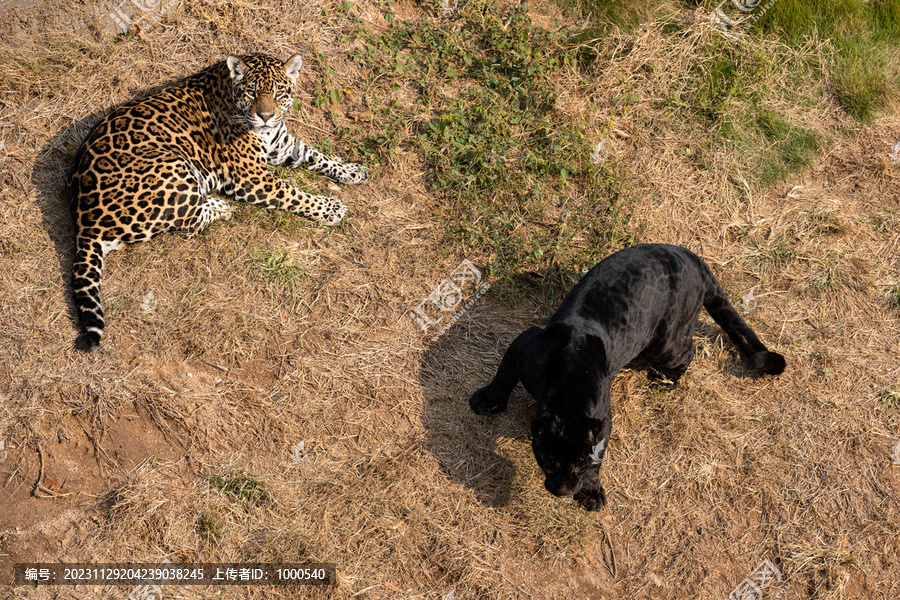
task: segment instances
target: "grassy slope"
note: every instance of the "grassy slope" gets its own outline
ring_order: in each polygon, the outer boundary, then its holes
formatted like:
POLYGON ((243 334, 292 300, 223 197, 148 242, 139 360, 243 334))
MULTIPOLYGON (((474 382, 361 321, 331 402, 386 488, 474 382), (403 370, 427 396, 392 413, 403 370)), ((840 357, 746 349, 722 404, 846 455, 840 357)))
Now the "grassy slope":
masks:
MULTIPOLYGON (((438 5, 290 3, 228 4, 196 3, 139 41, 70 33, 64 23, 48 23, 46 35, 0 46, 0 129, 7 157, 0 164, 0 332, 8 342, 0 350, 0 428, 11 458, 0 465, 4 497, 21 511, 1 518, 3 552, 69 560, 323 560, 337 563, 341 583, 332 590, 219 589, 224 597, 442 598, 453 589, 457 598, 724 597, 765 558, 777 561, 796 598, 850 598, 897 594, 899 474, 887 459, 899 431, 896 359, 900 176, 887 157, 899 130, 896 115, 874 111, 863 126, 847 114, 832 84, 842 51, 821 35, 781 42, 773 23, 737 48, 719 37, 697 11, 654 26, 607 28, 598 43, 567 44, 583 23, 549 4, 518 12, 473 2, 446 16, 438 5), (75 354, 65 281, 68 228, 61 177, 93 114, 163 81, 194 71, 232 52, 261 51, 284 57, 299 49, 307 62, 293 130, 311 142, 374 166, 371 184, 336 192, 353 207, 344 225, 330 229, 247 206, 194 241, 167 236, 111 256, 104 289, 111 327, 102 354, 75 354), (749 320, 766 341, 789 356, 789 372, 777 379, 750 379, 714 326, 699 328, 697 359, 676 391, 649 389, 641 372, 625 371, 614 383, 615 432, 603 474, 610 492, 609 511, 590 515, 545 493, 528 442, 529 399, 518 390, 508 414, 485 420, 467 413, 466 395, 489 379, 507 343, 524 327, 540 323, 583 269, 611 250, 636 241, 680 242, 705 256, 737 303, 754 292, 749 320), (434 344, 406 315, 465 257, 482 267, 494 287, 434 344), (30 496, 45 452, 47 476, 83 495, 51 501, 30 496), (301 440, 309 454, 296 464, 290 451, 301 440), (591 161, 592 148, 605 139, 600 165, 591 161), (26 526, 25 513, 48 515, 26 526)), ((308 189, 330 190, 319 177, 283 173, 308 189)))

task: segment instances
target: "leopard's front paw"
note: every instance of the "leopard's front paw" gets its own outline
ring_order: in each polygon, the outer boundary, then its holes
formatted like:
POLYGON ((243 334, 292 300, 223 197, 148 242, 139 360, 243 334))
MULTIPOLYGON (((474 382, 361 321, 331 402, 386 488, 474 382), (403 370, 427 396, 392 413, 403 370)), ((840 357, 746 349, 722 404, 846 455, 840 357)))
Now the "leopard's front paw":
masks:
POLYGON ((338 168, 338 181, 349 184, 356 185, 366 182, 369 178, 369 171, 367 166, 356 163, 341 163, 338 168))
POLYGON ((583 506, 583 508, 589 511, 595 511, 601 509, 606 503, 605 491, 601 485, 594 489, 584 488, 573 496, 574 500, 583 506))
POLYGON ((321 214, 314 216, 316 220, 323 224, 331 226, 339 224, 345 215, 348 209, 340 200, 321 196, 320 200, 324 203, 324 208, 321 214))

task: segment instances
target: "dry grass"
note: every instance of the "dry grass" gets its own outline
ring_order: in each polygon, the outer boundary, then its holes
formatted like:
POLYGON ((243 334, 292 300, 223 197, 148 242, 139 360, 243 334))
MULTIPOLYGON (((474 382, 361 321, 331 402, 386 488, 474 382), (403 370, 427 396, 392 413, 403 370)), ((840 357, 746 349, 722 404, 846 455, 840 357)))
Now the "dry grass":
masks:
MULTIPOLYGON (((627 184, 640 240, 685 244, 705 257, 737 301, 753 287, 756 307, 748 318, 764 340, 788 357, 789 369, 781 378, 749 378, 715 326, 700 327, 696 360, 674 392, 655 391, 640 372, 626 370, 614 381, 614 431, 603 473, 611 500, 607 511, 591 514, 547 494, 530 450, 528 424, 532 401, 519 389, 507 414, 483 419, 468 412, 466 398, 490 378, 507 344, 526 326, 540 323, 553 307, 532 296, 511 307, 489 292, 440 340, 428 344, 406 313, 461 261, 434 226, 421 158, 404 149, 374 168, 371 183, 338 192, 351 208, 343 226, 331 229, 247 206, 193 241, 170 235, 111 255, 103 289, 109 325, 102 352, 88 356, 71 349, 75 330, 66 283, 72 234, 62 194, 65 170, 80 139, 102 111, 136 94, 240 51, 263 51, 283 58, 299 50, 306 60, 300 111, 289 127, 318 146, 367 110, 359 93, 372 83, 363 65, 350 61, 349 23, 327 2, 212 3, 195 1, 138 40, 69 32, 64 22, 47 21, 44 35, 0 42, 0 334, 0 433, 9 456, 0 465, 0 565, 16 560, 115 561, 323 561, 336 563, 340 583, 329 589, 222 588, 174 590, 174 598, 443 598, 453 589, 457 598, 723 598, 764 559, 775 560, 791 587, 783 598, 891 598, 900 594, 900 472, 888 458, 900 435, 900 411, 885 395, 900 383, 896 346, 900 335, 900 168, 883 163, 900 130, 895 114, 857 128, 829 101, 825 81, 797 72, 819 103, 800 107, 790 98, 766 98, 770 105, 829 140, 811 170, 766 190, 739 177, 747 159, 725 144, 710 151, 701 169, 695 155, 709 133, 666 101, 693 89, 689 75, 713 33, 699 20, 677 39, 648 26, 629 38, 611 39, 590 76, 561 81, 559 109, 584 120, 609 141, 611 167, 627 184), (310 104, 320 76, 313 52, 335 69, 333 86, 347 90, 335 119, 310 104), (214 477, 245 476, 265 487, 269 500, 248 503, 216 486, 214 477), (74 495, 50 500, 31 495, 39 474, 39 447, 47 461, 44 484, 74 495), (626 113, 603 113, 606 100, 627 93, 642 99, 626 113), (296 277, 280 279, 264 268, 272 255, 297 268, 296 277), (291 462, 291 449, 302 440, 308 453, 302 463, 291 462)), ((763 40, 752 47, 774 65, 827 56, 827 43, 797 51, 763 40)), ((377 29, 382 23, 380 5, 364 0, 347 10, 377 29)), ((126 589, 69 589, 73 597, 120 597, 126 589)), ((56 598, 52 590, 18 588, 11 597, 56 598)), ((398 18, 421 18, 420 7, 400 4, 398 18)))

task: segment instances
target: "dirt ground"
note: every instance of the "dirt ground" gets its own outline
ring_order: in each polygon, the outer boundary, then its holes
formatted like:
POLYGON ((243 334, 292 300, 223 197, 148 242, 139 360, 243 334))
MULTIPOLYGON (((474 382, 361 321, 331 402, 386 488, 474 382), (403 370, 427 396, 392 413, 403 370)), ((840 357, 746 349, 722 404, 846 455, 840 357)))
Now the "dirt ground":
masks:
MULTIPOLYGON (((730 178, 731 148, 708 158, 724 170, 700 169, 685 138, 649 100, 616 124, 609 151, 634 194, 631 225, 639 241, 683 244, 706 259, 765 343, 788 358, 788 371, 778 378, 753 378, 709 318, 702 318, 694 363, 674 391, 652 389, 642 371, 626 369, 613 381, 613 438, 602 471, 610 505, 595 514, 546 493, 530 448, 531 399, 518 388, 506 413, 488 418, 472 415, 466 404, 469 394, 489 381, 508 343, 527 326, 543 324, 553 309, 537 293, 510 300, 489 289, 436 341, 408 315, 466 257, 453 253, 431 217, 435 198, 420 156, 402 150, 372 169, 372 180, 361 187, 336 187, 310 175, 308 187, 340 196, 351 208, 343 225, 331 228, 246 206, 193 240, 170 234, 111 255, 103 275, 108 327, 101 351, 87 356, 71 347, 77 332, 69 294, 72 231, 63 182, 78 143, 103 111, 146 90, 198 70, 232 53, 259 51, 285 58, 294 52, 325 55, 347 93, 334 120, 310 102, 316 63, 307 59, 291 131, 318 146, 341 127, 364 127, 366 75, 347 55, 355 42, 328 18, 330 2, 189 3, 147 20, 139 32, 114 39, 106 4, 0 3, 0 420, 0 598, 127 598, 131 588, 12 586, 12 566, 18 562, 328 562, 336 565, 339 583, 331 588, 167 587, 165 598, 685 598, 724 598, 760 568, 779 575, 764 585, 764 599, 900 598, 900 466, 890 458, 900 439, 900 309, 900 169, 886 157, 900 138, 900 119, 894 109, 868 125, 853 124, 825 95, 820 106, 795 111, 829 141, 811 169, 761 192, 730 178), (231 496, 213 482, 218 475, 263 481, 270 498, 257 504, 231 496), (287 285, 264 276, 255 257, 275 255, 296 266, 297 280, 287 285)), ((620 78, 664 58, 650 30, 629 40, 634 50, 620 62, 599 67, 587 96, 614 95, 620 78)), ((376 27, 383 23, 378 2, 361 0, 348 11, 376 27)), ((399 19, 421 13, 415 3, 397 3, 399 19)), ((560 18, 544 6, 534 20, 560 18)))

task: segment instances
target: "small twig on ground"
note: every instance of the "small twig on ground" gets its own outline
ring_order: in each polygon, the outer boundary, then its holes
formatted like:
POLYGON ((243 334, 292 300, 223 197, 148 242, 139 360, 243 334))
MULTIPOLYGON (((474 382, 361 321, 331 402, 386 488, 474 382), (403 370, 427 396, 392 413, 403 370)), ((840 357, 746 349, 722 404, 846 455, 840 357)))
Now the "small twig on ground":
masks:
POLYGON ((614 550, 611 539, 607 530, 606 527, 602 527, 603 537, 609 550, 609 562, 607 565, 608 570, 613 578, 617 578, 617 567, 616 563, 614 550))
POLYGON ((55 498, 64 497, 72 495, 72 492, 59 492, 51 489, 43 485, 44 475, 44 455, 42 447, 39 440, 34 440, 38 451, 40 464, 39 477, 35 485, 34 496, 40 498, 55 498))

